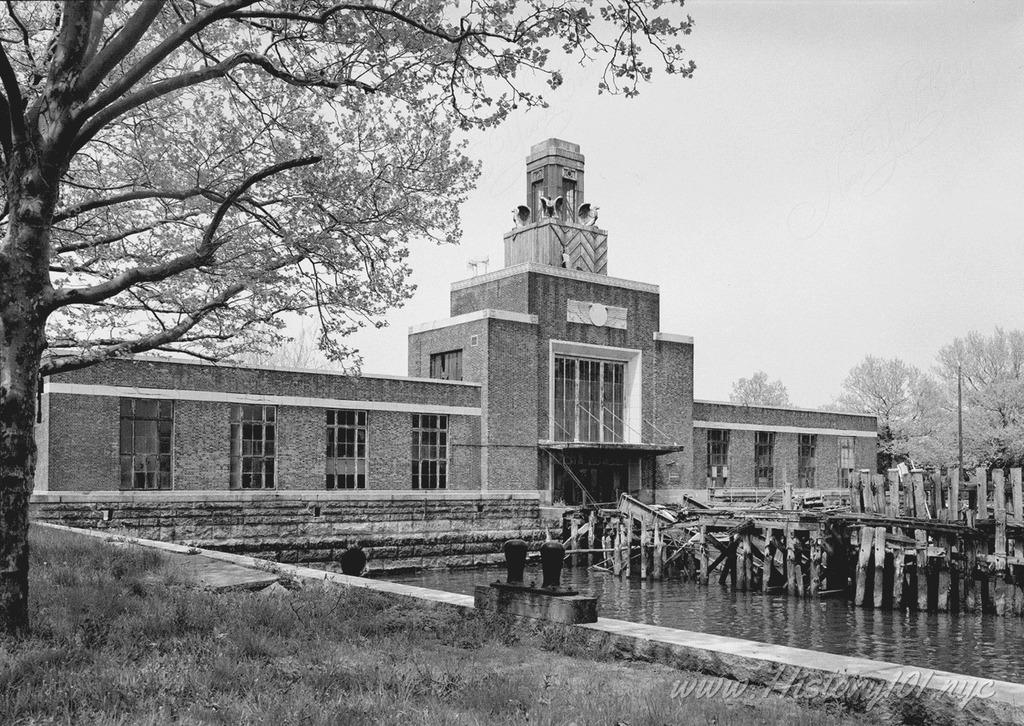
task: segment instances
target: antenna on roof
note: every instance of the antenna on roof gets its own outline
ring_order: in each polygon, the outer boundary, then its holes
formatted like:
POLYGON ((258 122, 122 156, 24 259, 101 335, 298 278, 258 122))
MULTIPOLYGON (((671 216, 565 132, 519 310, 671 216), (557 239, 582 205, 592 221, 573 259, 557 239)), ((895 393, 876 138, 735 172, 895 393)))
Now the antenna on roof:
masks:
POLYGON ((486 273, 489 265, 489 257, 470 258, 467 262, 467 268, 472 271, 473 276, 486 273), (480 267, 483 267, 483 273, 480 272, 480 267))

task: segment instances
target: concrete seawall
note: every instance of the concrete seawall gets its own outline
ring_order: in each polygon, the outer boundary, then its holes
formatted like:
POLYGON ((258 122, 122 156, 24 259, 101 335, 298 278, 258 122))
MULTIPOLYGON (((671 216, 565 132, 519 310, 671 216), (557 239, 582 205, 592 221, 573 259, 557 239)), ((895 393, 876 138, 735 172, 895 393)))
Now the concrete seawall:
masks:
POLYGON ((355 491, 277 492, 75 492, 38 494, 32 497, 29 514, 33 520, 255 556, 286 563, 332 563, 351 545, 363 546, 377 569, 389 570, 428 567, 466 567, 499 561, 502 542, 519 537, 531 542, 543 541, 538 494, 525 492, 387 491, 359 490, 355 491))
MULTIPOLYGON (((833 701, 853 710, 861 709, 873 719, 912 723, 1024 723, 1024 685, 922 668, 604 618, 586 625, 545 624, 545 628, 589 649, 596 655, 604 654, 623 659, 654 662, 808 700, 833 701)), ((274 571, 308 581, 362 588, 402 598, 422 606, 451 608, 468 613, 473 611, 473 597, 390 582, 354 577, 296 565, 280 564, 243 555, 214 551, 202 551, 204 556, 247 567, 274 571)), ((176 544, 118 536, 111 532, 59 528, 112 541, 125 541, 179 555, 195 554, 194 550, 176 544)))

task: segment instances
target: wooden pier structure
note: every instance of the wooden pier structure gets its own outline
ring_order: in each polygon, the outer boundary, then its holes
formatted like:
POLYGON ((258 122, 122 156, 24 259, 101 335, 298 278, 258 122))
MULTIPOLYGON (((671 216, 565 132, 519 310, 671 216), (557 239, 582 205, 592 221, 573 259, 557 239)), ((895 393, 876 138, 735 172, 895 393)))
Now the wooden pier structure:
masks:
POLYGON ((791 484, 783 486, 780 505, 767 490, 761 501, 714 508, 691 500, 682 507, 650 506, 624 494, 615 505, 568 509, 563 529, 568 565, 601 568, 620 576, 659 579, 675 577, 704 584, 715 581, 739 591, 756 591, 800 597, 845 597, 866 608, 1024 616, 1024 501, 1021 468, 1006 471, 977 469, 969 481, 955 469, 943 474, 916 470, 903 475, 892 469, 885 475, 854 473, 850 488, 837 497, 794 498, 791 484))

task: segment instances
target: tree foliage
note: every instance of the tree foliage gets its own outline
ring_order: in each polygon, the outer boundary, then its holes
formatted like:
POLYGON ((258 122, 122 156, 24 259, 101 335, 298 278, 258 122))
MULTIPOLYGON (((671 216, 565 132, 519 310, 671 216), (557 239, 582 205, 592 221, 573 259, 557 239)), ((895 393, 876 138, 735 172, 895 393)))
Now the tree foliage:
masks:
POLYGON ((786 406, 790 405, 788 393, 784 384, 779 380, 769 381, 767 374, 763 371, 757 371, 749 378, 741 378, 733 383, 732 391, 729 397, 730 402, 743 405, 786 406))
POLYGON ((1007 467, 1024 465, 1024 331, 996 328, 990 337, 974 331, 942 348, 938 354, 937 372, 943 384, 954 415, 958 374, 962 372, 964 447, 965 460, 969 466, 1007 467))
POLYGON ((679 0, 610 0, 548 3, 334 2, 327 0, 70 0, 61 2, 7 2, 0 11, 0 160, 3 170, 0 260, 0 617, 7 628, 25 626, 27 502, 36 458, 32 433, 38 376, 87 366, 108 358, 155 350, 214 359, 279 343, 282 314, 314 314, 328 355, 340 361, 349 353, 337 338, 409 297, 407 249, 414 241, 455 242, 460 235, 458 208, 474 181, 477 167, 464 153, 460 130, 492 127, 515 108, 545 105, 543 90, 558 88, 564 76, 553 60, 605 63, 599 90, 634 94, 659 65, 666 73, 689 77, 694 68, 677 41, 692 28, 679 0))
POLYGON ((884 470, 901 462, 916 464, 931 464, 944 458, 944 439, 948 434, 946 400, 936 380, 917 368, 898 359, 885 359, 869 355, 851 369, 842 385, 842 394, 836 399, 835 407, 843 411, 874 414, 878 420, 879 466, 884 470))

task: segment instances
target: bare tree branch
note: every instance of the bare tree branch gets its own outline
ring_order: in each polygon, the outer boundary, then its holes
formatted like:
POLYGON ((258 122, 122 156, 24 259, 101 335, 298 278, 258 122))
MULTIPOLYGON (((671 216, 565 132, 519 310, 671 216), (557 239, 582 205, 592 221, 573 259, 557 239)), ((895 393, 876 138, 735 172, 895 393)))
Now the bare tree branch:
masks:
POLYGON ((180 255, 160 264, 129 269, 107 281, 90 287, 61 289, 52 292, 45 306, 50 311, 69 305, 94 304, 117 294, 138 283, 159 281, 204 264, 209 261, 220 245, 216 244, 216 235, 227 212, 250 187, 267 178, 287 170, 317 163, 322 157, 312 156, 279 163, 255 173, 242 182, 219 206, 206 228, 201 242, 193 251, 180 255))

